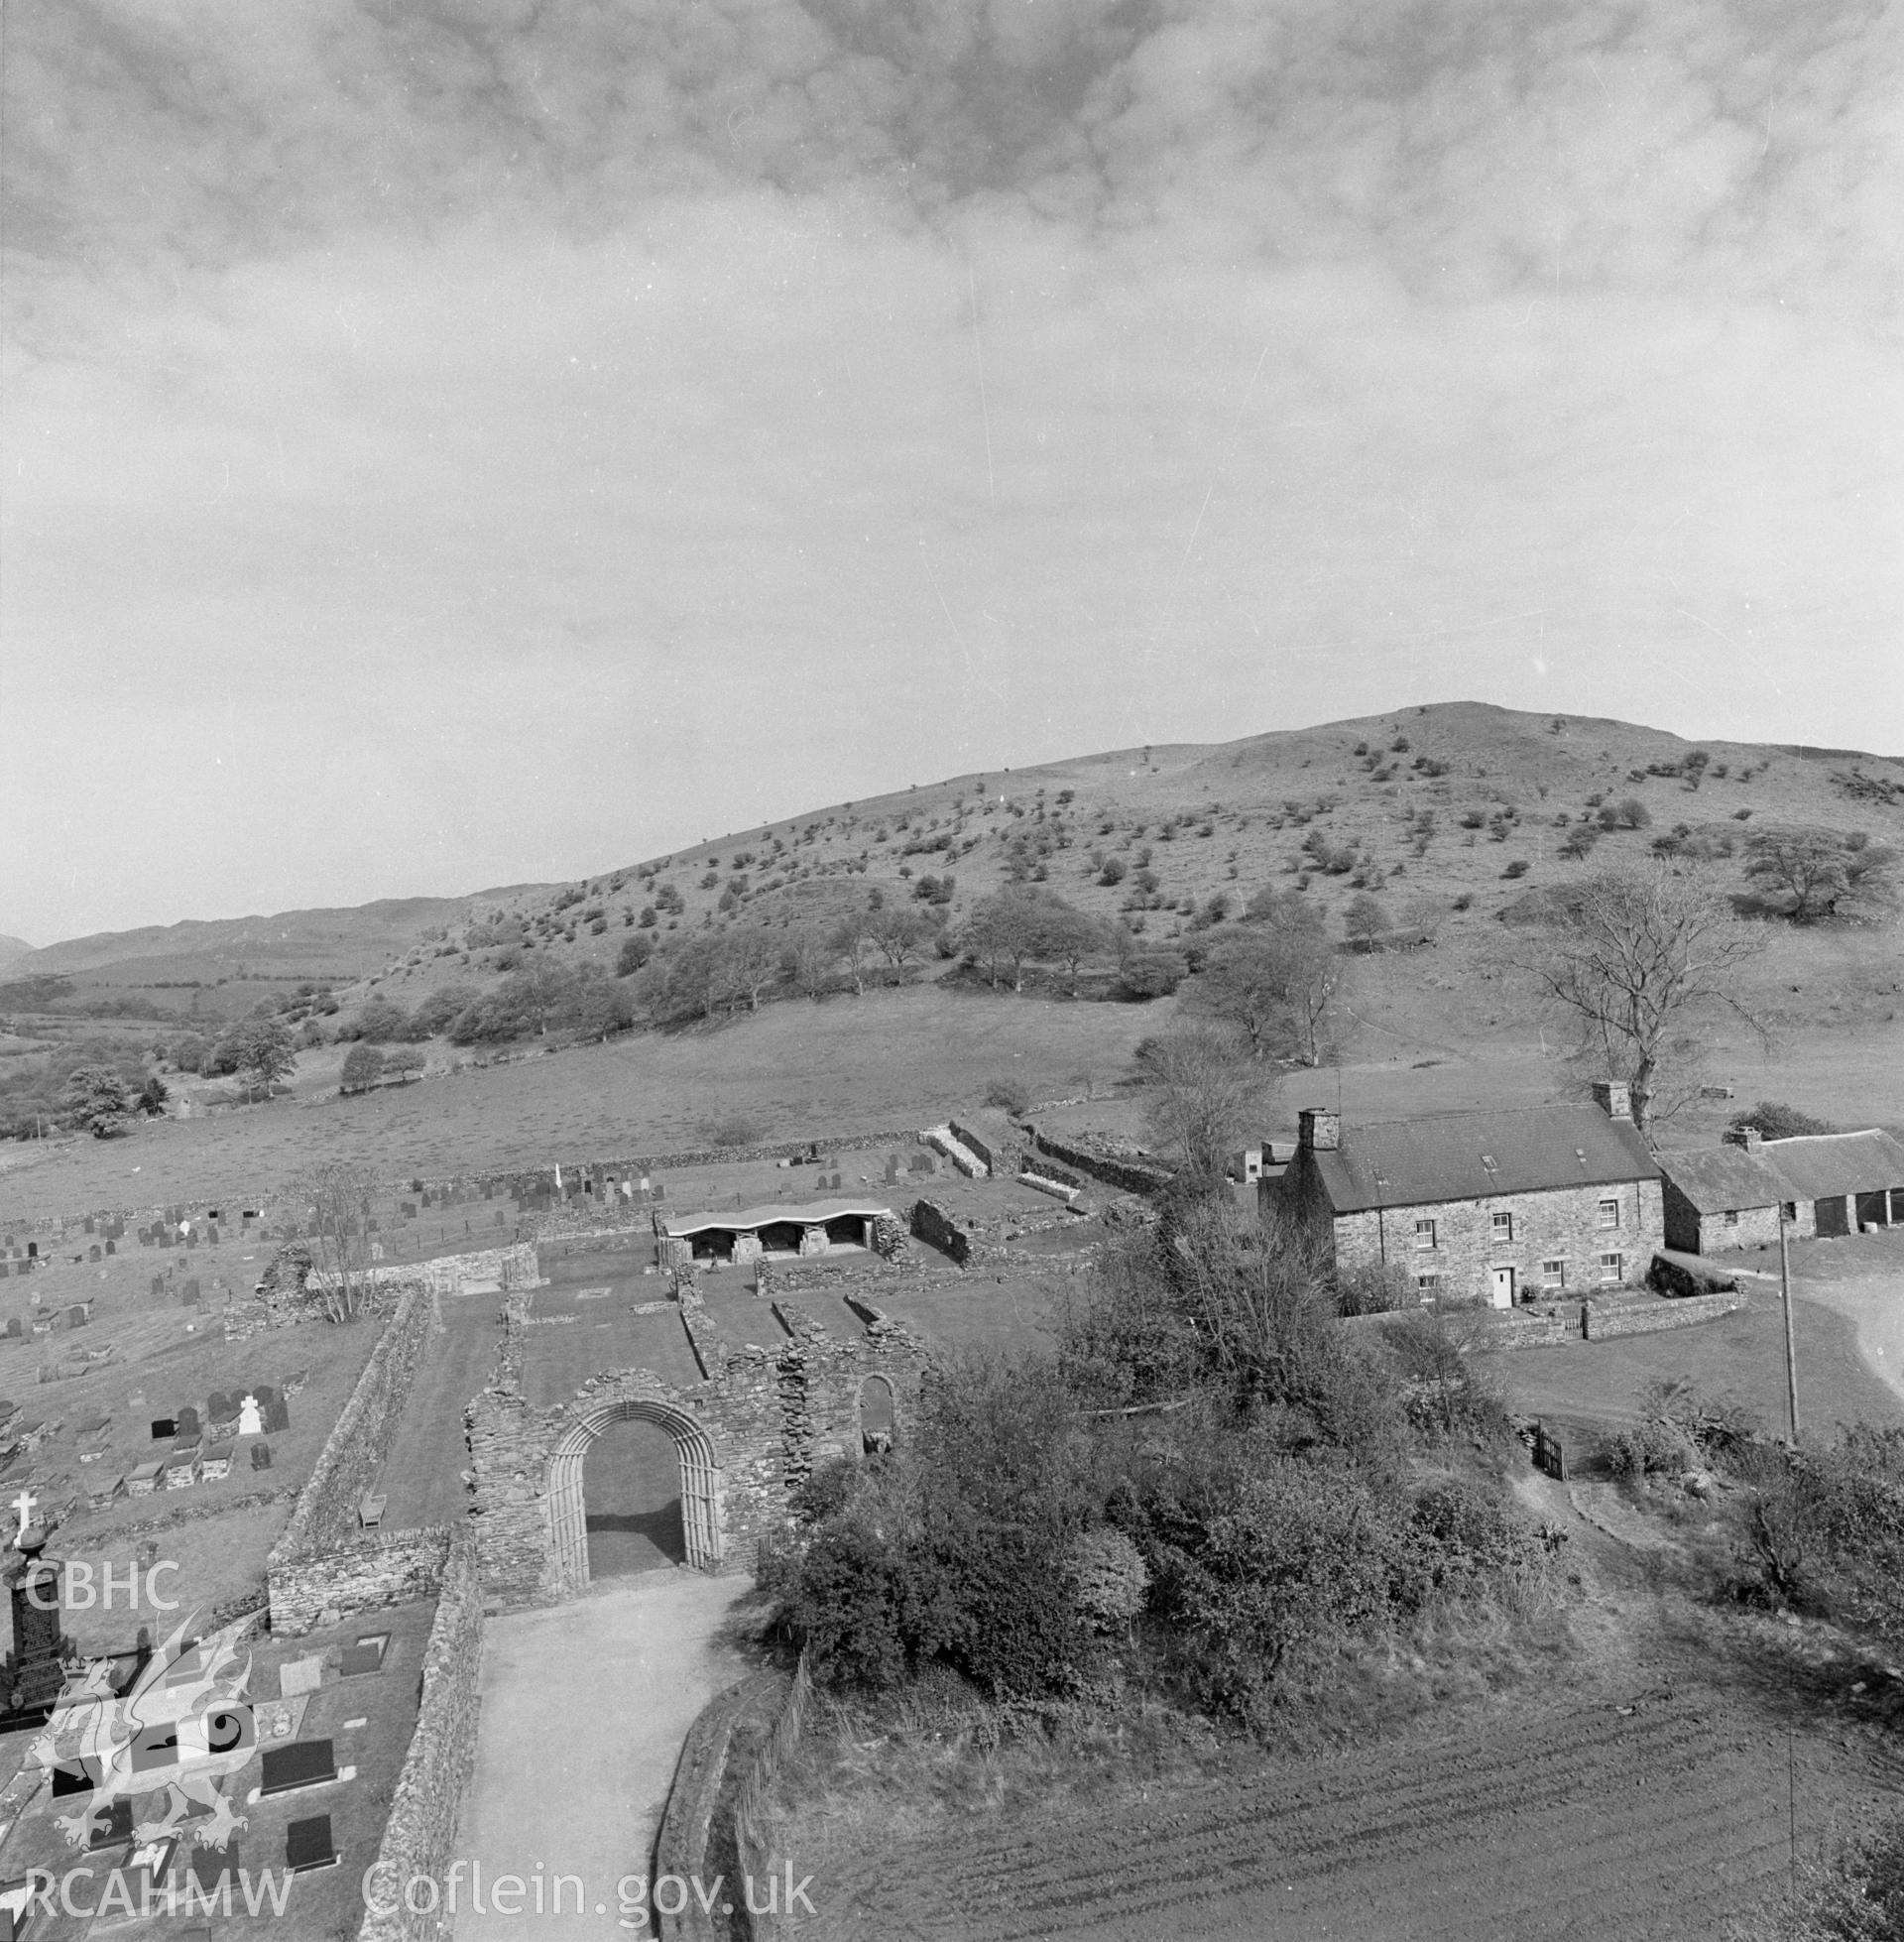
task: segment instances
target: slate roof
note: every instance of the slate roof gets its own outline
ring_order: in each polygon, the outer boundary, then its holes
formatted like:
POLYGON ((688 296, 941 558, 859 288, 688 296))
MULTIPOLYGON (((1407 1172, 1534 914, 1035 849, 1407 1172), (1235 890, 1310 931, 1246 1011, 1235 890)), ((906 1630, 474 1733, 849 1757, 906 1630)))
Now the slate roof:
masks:
POLYGON ((828 1220, 849 1215, 867 1217, 892 1214, 887 1206, 853 1200, 826 1200, 803 1204, 772 1203, 751 1208, 679 1216, 665 1221, 666 1234, 676 1239, 711 1230, 746 1231, 780 1222, 821 1225, 828 1220))
POLYGON ((1904 1186, 1904 1145, 1880 1129, 1831 1135, 1806 1136, 1763 1142, 1756 1156, 1733 1145, 1660 1154, 1660 1167, 1671 1182, 1701 1213, 1741 1210, 1904 1186))
POLYGON ((1659 1167, 1631 1122, 1613 1120, 1598 1107, 1583 1105, 1458 1113, 1368 1124, 1344 1124, 1341 1151, 1313 1153, 1318 1174, 1337 1213, 1448 1202, 1574 1186, 1606 1185, 1658 1178, 1659 1167))

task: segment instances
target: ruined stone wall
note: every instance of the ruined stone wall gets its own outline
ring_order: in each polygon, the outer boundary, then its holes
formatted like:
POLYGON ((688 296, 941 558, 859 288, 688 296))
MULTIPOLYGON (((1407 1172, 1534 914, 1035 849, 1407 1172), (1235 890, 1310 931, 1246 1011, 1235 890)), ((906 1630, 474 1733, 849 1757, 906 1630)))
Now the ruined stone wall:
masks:
POLYGON ((968 1230, 934 1202, 921 1197, 911 1207, 909 1219, 912 1233, 928 1245, 937 1249, 963 1268, 968 1263, 974 1251, 973 1237, 968 1230))
POLYGON ((371 1531, 323 1548, 289 1554, 274 1549, 266 1569, 271 1626, 275 1635, 296 1636, 355 1614, 379 1610, 436 1595, 448 1555, 453 1527, 442 1525, 400 1531, 371 1531))
POLYGON ((532 1242, 519 1242, 496 1248, 430 1258, 412 1263, 380 1265, 363 1272, 363 1279, 375 1286, 399 1286, 417 1281, 434 1292, 456 1294, 466 1280, 495 1280, 504 1287, 535 1286, 540 1279, 536 1246, 532 1242))
POLYGON ((988 1113, 965 1113, 949 1121, 950 1131, 959 1142, 988 1165, 994 1178, 1007 1178, 1019 1172, 1026 1137, 1023 1131, 999 1115, 988 1113))
POLYGON ((413 1282, 402 1295, 331 1432, 272 1556, 275 1560, 334 1544, 357 1528, 357 1506, 386 1459, 437 1312, 437 1295, 428 1287, 413 1282))
POLYGON ((1078 1172, 1125 1191, 1145 1194, 1159 1192, 1168 1183, 1172 1173, 1166 1165, 1135 1153, 1112 1153, 1069 1140, 1062 1140, 1033 1128, 1028 1130, 1037 1153, 1048 1155, 1078 1172))
POLYGON ((762 1540, 785 1530, 790 1494, 826 1458, 860 1452, 859 1386, 870 1373, 887 1377, 901 1417, 914 1409, 925 1351, 904 1329, 885 1319, 864 1338, 836 1338, 798 1310, 774 1308, 789 1338, 774 1349, 730 1346, 698 1320, 692 1287, 684 1291, 683 1319, 707 1380, 676 1386, 644 1369, 607 1372, 590 1379, 567 1404, 540 1410, 526 1403, 504 1358, 497 1382, 472 1400, 466 1418, 475 1486, 474 1530, 486 1595, 494 1606, 548 1601, 559 1595, 548 1500, 550 1459, 565 1435, 591 1415, 629 1400, 668 1404, 695 1420, 714 1452, 722 1570, 753 1570, 762 1540))
POLYGON ((453 1858, 460 1805, 474 1767, 479 1718, 484 1617, 480 1577, 468 1532, 459 1528, 449 1539, 440 1573, 436 1610, 424 1651, 418 1716, 396 1786, 369 1888, 371 1905, 359 1930, 359 1942, 434 1942, 441 1931, 437 1915, 414 1913, 403 1904, 404 1885, 416 1877, 443 1882, 453 1858))

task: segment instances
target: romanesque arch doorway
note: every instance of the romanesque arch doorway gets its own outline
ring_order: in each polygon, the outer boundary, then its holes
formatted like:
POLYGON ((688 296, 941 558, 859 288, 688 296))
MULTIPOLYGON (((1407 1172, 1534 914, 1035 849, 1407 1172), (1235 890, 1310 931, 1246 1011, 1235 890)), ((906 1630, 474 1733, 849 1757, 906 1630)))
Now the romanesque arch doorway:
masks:
POLYGON ((867 1454, 888 1452, 892 1447, 896 1424, 893 1393, 891 1383, 885 1377, 874 1375, 863 1380, 859 1395, 859 1414, 863 1449, 867 1454))
POLYGON ((603 1406, 569 1428, 551 1457, 548 1498, 554 1576, 558 1593, 579 1590, 596 1576, 680 1562, 710 1570, 719 1565, 721 1548, 715 1457, 704 1428, 688 1413, 665 1403, 633 1400, 603 1406))

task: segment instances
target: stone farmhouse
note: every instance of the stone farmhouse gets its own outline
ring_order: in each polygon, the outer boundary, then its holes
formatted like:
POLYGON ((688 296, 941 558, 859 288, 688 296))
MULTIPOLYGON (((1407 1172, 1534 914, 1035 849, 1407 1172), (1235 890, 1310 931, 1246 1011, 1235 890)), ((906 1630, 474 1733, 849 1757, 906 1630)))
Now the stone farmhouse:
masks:
POLYGON ((1260 1181, 1257 1202, 1263 1214, 1324 1229, 1339 1271, 1391 1264, 1408 1274, 1421 1302, 1498 1307, 1642 1282, 1665 1236, 1660 1169, 1631 1119, 1628 1088, 1615 1082, 1596 1087, 1597 1104, 1455 1113, 1345 1127, 1337 1112, 1302 1112, 1296 1153, 1280 1178, 1260 1181))
POLYGON ((1667 1239, 1672 1248, 1692 1255, 1777 1245, 1781 1206, 1790 1237, 1842 1236, 1867 1228, 1904 1224, 1904 1145, 1880 1129, 1765 1141, 1755 1129, 1745 1128, 1737 1141, 1710 1149, 1660 1153, 1667 1239))

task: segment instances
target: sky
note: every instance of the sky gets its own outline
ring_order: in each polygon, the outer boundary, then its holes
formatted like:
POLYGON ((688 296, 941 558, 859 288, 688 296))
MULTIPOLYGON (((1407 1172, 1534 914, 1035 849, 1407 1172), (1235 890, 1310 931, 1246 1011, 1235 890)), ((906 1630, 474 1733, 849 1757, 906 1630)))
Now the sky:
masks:
POLYGON ((1151 742, 1214 741, 1449 698, 1619 717, 1694 735, 1904 751, 1904 12, 1845 0, 37 0, 5 12, 5 407, 0 488, 0 929, 35 941, 138 924, 582 876, 768 819, 943 777, 1151 742))

